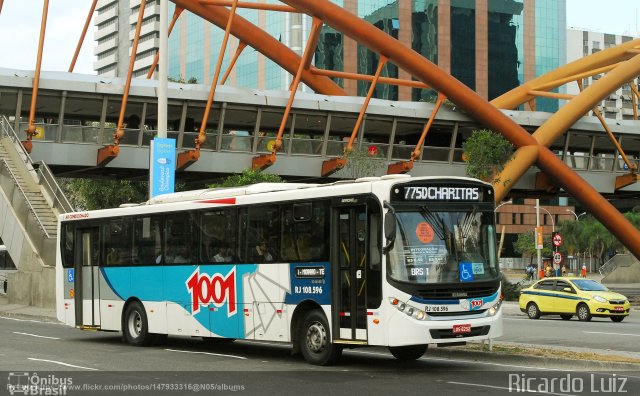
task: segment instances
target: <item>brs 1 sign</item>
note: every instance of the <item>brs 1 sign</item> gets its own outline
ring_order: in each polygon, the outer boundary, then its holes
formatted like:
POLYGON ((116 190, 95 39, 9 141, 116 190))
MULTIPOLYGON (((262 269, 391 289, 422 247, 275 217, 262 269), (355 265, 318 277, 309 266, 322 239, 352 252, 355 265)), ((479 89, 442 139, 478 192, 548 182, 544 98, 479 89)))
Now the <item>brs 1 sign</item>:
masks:
POLYGON ((217 273, 213 275, 199 274, 199 266, 185 283, 191 296, 192 306, 192 314, 198 313, 200 309, 200 304, 207 304, 211 303, 216 307, 220 307, 227 303, 228 318, 235 315, 237 311, 236 301, 235 268, 234 266, 224 278, 221 274, 217 273))

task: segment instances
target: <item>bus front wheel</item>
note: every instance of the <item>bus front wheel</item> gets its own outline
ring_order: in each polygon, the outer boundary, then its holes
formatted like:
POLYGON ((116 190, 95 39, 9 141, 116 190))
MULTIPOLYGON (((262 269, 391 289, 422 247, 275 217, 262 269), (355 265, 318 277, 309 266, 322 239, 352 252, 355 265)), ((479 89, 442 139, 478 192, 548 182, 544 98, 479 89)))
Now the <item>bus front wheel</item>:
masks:
POLYGON ((416 360, 423 356, 427 349, 429 345, 426 344, 422 345, 416 345, 389 347, 389 350, 394 357, 400 360, 408 361, 409 360, 416 360))
POLYGON ((124 317, 123 326, 123 331, 124 337, 127 343, 133 346, 145 346, 151 344, 153 340, 152 334, 148 333, 148 322, 145 309, 141 303, 137 301, 134 301, 127 306, 124 317))
POLYGON ((331 336, 328 324, 324 314, 316 309, 307 313, 303 320, 298 339, 300 350, 306 361, 311 364, 318 365, 330 365, 336 362, 341 355, 342 347, 331 342, 331 336))

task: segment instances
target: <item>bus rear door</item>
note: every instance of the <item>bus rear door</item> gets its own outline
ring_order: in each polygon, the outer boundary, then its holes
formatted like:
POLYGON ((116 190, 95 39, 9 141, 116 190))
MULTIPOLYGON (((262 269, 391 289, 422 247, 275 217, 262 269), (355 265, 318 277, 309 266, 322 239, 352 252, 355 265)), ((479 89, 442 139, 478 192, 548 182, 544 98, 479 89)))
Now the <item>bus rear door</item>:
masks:
POLYGON ((95 327, 100 325, 99 284, 99 268, 98 264, 99 252, 99 228, 95 227, 91 228, 83 228, 77 229, 77 240, 75 252, 74 269, 75 275, 74 284, 75 314, 75 325, 78 327, 95 327))
POLYGON ((332 254, 334 283, 334 294, 332 310, 333 314, 334 339, 358 342, 366 342, 367 338, 366 272, 366 248, 367 244, 366 219, 366 205, 342 207, 334 209, 333 235, 334 235, 332 254))

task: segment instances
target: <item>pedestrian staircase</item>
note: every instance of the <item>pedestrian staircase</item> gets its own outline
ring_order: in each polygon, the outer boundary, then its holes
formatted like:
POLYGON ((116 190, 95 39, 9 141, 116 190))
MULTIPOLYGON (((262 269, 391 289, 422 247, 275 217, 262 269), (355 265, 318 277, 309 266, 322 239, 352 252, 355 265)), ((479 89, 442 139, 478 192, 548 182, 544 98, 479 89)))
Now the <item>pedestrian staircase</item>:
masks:
POLYGON ((33 163, 6 117, 0 115, 0 235, 18 271, 8 277, 9 302, 51 307, 55 304, 54 283, 55 256, 57 235, 57 216, 73 210, 46 164, 42 163, 33 163))

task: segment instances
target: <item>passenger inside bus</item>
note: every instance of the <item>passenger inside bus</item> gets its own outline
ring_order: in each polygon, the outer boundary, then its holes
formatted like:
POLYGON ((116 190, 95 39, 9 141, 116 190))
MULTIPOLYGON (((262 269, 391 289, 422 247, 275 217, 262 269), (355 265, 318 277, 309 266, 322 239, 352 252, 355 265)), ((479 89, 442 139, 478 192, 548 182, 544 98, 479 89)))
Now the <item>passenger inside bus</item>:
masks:
POLYGON ((222 263, 230 263, 234 261, 232 251, 231 249, 224 245, 221 245, 218 250, 217 254, 213 257, 213 262, 222 263))
POLYGON ((251 250, 251 257, 250 261, 257 263, 267 263, 273 261, 273 256, 268 249, 267 244, 265 240, 261 240, 255 247, 255 248, 251 250))

